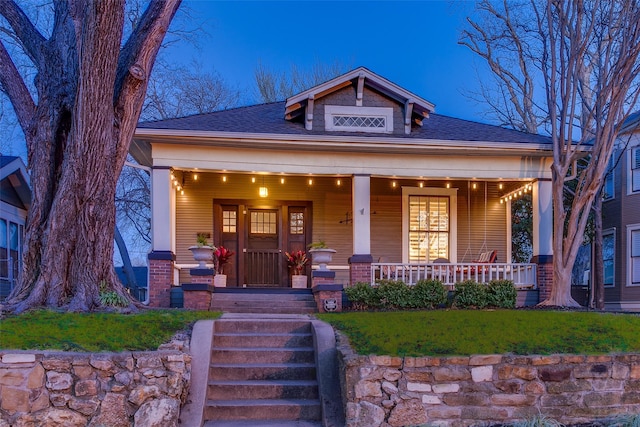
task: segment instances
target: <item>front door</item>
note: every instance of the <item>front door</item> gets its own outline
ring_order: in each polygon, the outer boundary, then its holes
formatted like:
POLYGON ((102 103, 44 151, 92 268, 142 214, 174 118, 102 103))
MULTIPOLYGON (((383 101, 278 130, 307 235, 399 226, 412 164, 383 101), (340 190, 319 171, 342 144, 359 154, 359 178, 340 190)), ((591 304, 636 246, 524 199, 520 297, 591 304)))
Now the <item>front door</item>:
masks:
POLYGON ((246 247, 244 253, 245 283, 248 288, 258 286, 263 287, 280 286, 281 282, 283 256, 280 243, 281 228, 280 217, 280 209, 270 209, 248 208, 246 217, 247 225, 246 247))
MULTIPOLYGON (((284 201, 269 205, 246 200, 214 200, 214 244, 221 244, 236 252, 224 273, 228 274, 227 287, 291 287, 289 273, 284 253, 299 250, 305 250, 311 235, 311 202, 292 202, 284 201)), ((307 273, 311 272, 309 266, 307 273)))

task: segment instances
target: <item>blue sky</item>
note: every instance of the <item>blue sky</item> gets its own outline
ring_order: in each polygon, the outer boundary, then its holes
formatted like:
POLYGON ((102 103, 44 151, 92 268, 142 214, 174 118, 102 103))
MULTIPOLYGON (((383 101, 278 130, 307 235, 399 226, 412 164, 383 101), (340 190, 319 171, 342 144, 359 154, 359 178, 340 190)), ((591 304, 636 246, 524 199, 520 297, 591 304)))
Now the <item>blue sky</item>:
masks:
MULTIPOLYGON (((486 70, 484 64, 467 48, 457 43, 467 15, 473 14, 475 2, 471 1, 436 0, 414 1, 259 1, 183 0, 183 4, 189 7, 196 23, 182 22, 187 27, 201 23, 208 36, 202 39, 198 46, 183 42, 171 46, 163 56, 178 65, 190 65, 195 60, 207 71, 216 70, 228 84, 247 93, 255 93, 254 72, 259 63, 276 72, 288 72, 294 63, 300 70, 309 70, 315 63, 338 63, 349 69, 363 66, 423 98, 435 104, 437 113, 482 122, 490 122, 483 114, 483 107, 468 96, 478 85, 477 70, 486 70)), ((23 137, 17 129, 5 129, 5 138, 11 141, 8 152, 6 141, 4 145, 5 154, 26 156, 23 137)))
POLYGON ((184 0, 197 18, 205 21, 204 27, 210 35, 198 49, 182 45, 171 49, 172 60, 188 63, 195 57, 207 70, 216 69, 230 85, 249 90, 254 87, 254 72, 258 63, 276 71, 288 71, 294 63, 302 69, 309 69, 318 62, 343 64, 350 69, 363 66, 435 104, 437 113, 479 121, 486 121, 481 114, 482 108, 466 96, 477 84, 476 69, 483 64, 469 49, 457 43, 467 15, 473 13, 475 3, 471 1, 238 1, 184 0))

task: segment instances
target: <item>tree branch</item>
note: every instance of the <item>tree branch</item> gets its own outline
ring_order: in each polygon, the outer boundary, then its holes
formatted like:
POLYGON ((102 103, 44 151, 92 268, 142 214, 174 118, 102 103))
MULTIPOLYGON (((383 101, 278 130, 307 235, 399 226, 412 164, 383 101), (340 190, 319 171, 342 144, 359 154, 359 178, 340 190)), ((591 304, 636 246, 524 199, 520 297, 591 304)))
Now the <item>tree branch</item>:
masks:
MULTIPOLYGON (((114 92, 114 106, 116 110, 116 120, 123 120, 116 125, 125 133, 130 129, 131 135, 125 135, 121 142, 119 149, 121 153, 128 151, 130 137, 133 133, 144 101, 143 96, 147 87, 154 62, 162 41, 175 14, 182 0, 151 0, 139 23, 134 30, 120 52, 114 92)), ((118 157, 123 159, 127 156, 123 155, 118 157)))
POLYGON ((24 48, 25 52, 30 58, 38 69, 42 64, 44 53, 44 45, 46 40, 42 35, 35 27, 17 4, 12 0, 0 0, 0 13, 7 21, 14 31, 17 38, 24 48))
POLYGON ((1 41, 0 44, 0 86, 10 99, 21 127, 26 136, 35 111, 35 104, 31 95, 9 54, 1 41))

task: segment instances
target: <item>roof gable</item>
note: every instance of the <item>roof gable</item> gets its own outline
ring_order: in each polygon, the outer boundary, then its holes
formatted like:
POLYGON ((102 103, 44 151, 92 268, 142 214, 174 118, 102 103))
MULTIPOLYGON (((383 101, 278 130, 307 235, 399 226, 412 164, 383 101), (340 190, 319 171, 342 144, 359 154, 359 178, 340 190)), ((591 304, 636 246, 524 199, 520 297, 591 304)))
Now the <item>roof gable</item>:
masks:
POLYGON ((333 79, 302 92, 287 99, 285 103, 285 120, 294 120, 304 115, 305 129, 313 130, 314 103, 318 100, 343 89, 352 86, 355 90, 355 101, 353 106, 357 108, 363 107, 363 101, 365 93, 365 86, 395 101, 403 107, 404 134, 410 134, 412 122, 422 127, 422 120, 435 111, 435 105, 389 81, 364 67, 360 67, 333 79))
POLYGON ((29 177, 24 164, 19 157, 5 156, 0 156, 0 198, 2 201, 23 209, 28 209, 31 203, 31 192, 29 186, 29 177))

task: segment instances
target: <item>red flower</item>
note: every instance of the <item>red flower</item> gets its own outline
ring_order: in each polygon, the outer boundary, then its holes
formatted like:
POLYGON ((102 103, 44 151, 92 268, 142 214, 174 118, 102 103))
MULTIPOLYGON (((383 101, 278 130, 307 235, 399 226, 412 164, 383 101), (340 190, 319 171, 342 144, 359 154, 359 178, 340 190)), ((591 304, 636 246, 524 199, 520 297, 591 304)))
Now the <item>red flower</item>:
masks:
POLYGON ((218 269, 224 265, 230 262, 230 258, 236 253, 222 246, 218 246, 214 253, 215 256, 217 261, 218 267, 218 269))
POLYGON ((302 274, 303 269, 310 261, 305 252, 300 250, 289 253, 285 251, 285 257, 287 261, 289 268, 293 270, 293 275, 298 275, 302 274))

